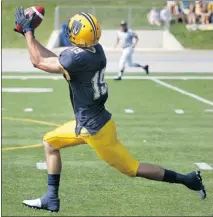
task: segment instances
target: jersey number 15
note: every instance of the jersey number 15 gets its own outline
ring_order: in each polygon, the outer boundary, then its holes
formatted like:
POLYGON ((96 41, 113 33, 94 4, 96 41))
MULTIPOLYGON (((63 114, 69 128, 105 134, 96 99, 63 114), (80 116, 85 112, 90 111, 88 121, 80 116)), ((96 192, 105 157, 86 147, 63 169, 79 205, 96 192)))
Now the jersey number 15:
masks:
POLYGON ((106 68, 104 68, 100 71, 96 72, 93 78, 92 79, 92 84, 94 91, 94 99, 96 100, 100 98, 101 96, 106 94, 107 92, 107 85, 105 81, 104 80, 104 73, 106 68))

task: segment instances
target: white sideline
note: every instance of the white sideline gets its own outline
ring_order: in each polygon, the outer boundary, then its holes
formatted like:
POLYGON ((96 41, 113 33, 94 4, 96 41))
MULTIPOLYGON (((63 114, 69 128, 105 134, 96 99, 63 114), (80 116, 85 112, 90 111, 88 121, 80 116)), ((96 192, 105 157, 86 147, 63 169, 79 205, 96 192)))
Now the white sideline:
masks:
POLYGON ((15 93, 34 93, 49 92, 53 92, 53 89, 51 88, 2 88, 2 92, 15 93))
MULTIPOLYGON (((125 76, 121 79, 128 80, 128 79, 141 80, 151 80, 155 79, 172 80, 209 80, 213 80, 213 76, 125 76)), ((2 79, 21 79, 19 80, 28 79, 51 79, 55 80, 64 79, 63 76, 59 76, 43 75, 32 75, 28 76, 18 75, 14 76, 8 75, 4 75, 3 74, 2 79)), ((105 79, 113 79, 116 77, 114 76, 105 76, 105 79)))
POLYGON ((202 102, 213 106, 213 101, 208 100, 197 95, 186 91, 184 90, 169 84, 163 81, 161 81, 155 78, 152 78, 151 80, 169 89, 170 89, 174 90, 184 95, 190 96, 191 97, 197 100, 202 102))

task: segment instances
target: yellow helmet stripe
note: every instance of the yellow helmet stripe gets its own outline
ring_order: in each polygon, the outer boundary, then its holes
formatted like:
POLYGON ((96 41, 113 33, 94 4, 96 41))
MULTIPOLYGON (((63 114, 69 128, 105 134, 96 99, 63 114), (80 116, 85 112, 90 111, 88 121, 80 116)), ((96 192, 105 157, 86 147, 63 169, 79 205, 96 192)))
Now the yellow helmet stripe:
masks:
POLYGON ((83 12, 79 13, 84 16, 90 23, 93 29, 94 35, 94 42, 96 42, 97 38, 97 32, 95 24, 92 18, 88 13, 83 12))

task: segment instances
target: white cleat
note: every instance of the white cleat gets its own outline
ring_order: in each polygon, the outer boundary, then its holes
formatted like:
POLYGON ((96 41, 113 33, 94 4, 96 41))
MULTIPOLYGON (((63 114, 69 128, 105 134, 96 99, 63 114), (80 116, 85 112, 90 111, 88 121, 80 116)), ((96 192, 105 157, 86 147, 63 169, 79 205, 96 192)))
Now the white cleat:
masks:
POLYGON ((30 200, 25 200, 24 199, 23 204, 31 208, 39 209, 43 208, 42 207, 41 199, 39 197, 38 199, 30 200))
POLYGON ((58 198, 49 200, 48 199, 47 204, 42 204, 41 200, 39 197, 38 199, 30 200, 25 200, 24 199, 23 204, 26 206, 30 208, 37 209, 41 209, 46 210, 50 212, 58 212, 60 207, 60 200, 58 198))

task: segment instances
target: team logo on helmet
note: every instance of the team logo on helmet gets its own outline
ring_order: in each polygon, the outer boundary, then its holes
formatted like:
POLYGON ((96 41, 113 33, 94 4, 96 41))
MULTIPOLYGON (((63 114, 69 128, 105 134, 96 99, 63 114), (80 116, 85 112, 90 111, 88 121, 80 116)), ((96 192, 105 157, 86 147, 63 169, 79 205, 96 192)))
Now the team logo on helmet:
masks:
POLYGON ((72 25, 71 31, 74 35, 78 35, 78 34, 80 31, 82 26, 81 22, 75 20, 72 25))

